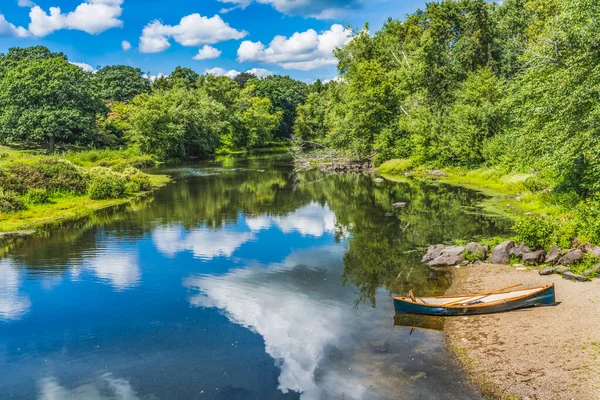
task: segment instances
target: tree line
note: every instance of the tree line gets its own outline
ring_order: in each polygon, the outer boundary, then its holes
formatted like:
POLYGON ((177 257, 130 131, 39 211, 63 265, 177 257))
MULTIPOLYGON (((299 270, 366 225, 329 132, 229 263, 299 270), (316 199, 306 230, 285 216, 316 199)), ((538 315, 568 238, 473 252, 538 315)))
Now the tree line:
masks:
POLYGON ((535 172, 538 182, 532 182, 532 188, 550 188, 587 198, 600 189, 600 2, 593 0, 507 0, 493 4, 482 0, 446 0, 432 3, 401 20, 389 19, 377 33, 369 34, 368 26, 354 32, 355 39, 345 47, 336 51, 340 80, 324 86, 308 94, 305 103, 299 106, 295 134, 305 140, 318 141, 357 159, 373 155, 378 162, 396 158, 409 160, 414 165, 481 167, 491 166, 510 171, 535 172))
POLYGON ((211 155, 219 148, 244 149, 265 145, 274 139, 289 138, 292 133, 297 105, 304 102, 307 84, 285 76, 271 76, 261 79, 249 73, 240 74, 235 79, 199 74, 187 68, 178 67, 169 75, 152 80, 139 69, 123 65, 107 66, 93 72, 88 72, 69 62, 65 54, 53 52, 44 46, 12 49, 0 56, 0 142, 9 143, 47 145, 52 152, 57 143, 97 148, 136 146, 143 152, 164 160, 211 155))

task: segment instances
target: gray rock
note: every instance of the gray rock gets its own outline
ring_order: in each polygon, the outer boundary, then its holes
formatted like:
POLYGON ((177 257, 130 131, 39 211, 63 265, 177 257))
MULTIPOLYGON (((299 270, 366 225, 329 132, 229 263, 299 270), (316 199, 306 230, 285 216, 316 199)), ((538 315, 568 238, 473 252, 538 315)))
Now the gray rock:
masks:
POLYGON ((490 246, 488 244, 484 244, 486 245, 483 245, 483 248, 486 255, 489 251, 490 250, 490 246))
POLYGON ((379 177, 377 178, 376 179, 375 177, 374 182, 379 183, 385 182, 384 181, 384 179, 379 177))
POLYGON ((454 245, 456 246, 449 246, 443 249, 442 254, 443 255, 452 256, 456 256, 461 255, 465 252, 465 248, 466 247, 454 245))
POLYGON ((570 271, 570 268, 565 266, 560 265, 556 267, 555 272, 559 274, 564 274, 566 272, 570 271))
POLYGON ((445 245, 441 244, 437 244, 439 245, 433 245, 428 247, 428 251, 427 252, 422 259, 421 262, 426 263, 433 260, 441 255, 442 251, 445 249, 445 245))
POLYGON ((548 267, 541 269, 539 272, 540 275, 551 275, 555 272, 555 268, 553 267, 548 267))
POLYGON ((384 215, 387 217, 391 217, 394 215, 390 212, 389 212, 384 215))
POLYGON ((442 255, 429 262, 428 265, 431 267, 445 267, 457 265, 461 264, 465 260, 462 254, 458 255, 452 255, 442 254, 442 255))
POLYGON ((526 267, 522 264, 513 264, 513 267, 517 269, 524 268, 526 267))
POLYGON ((531 252, 531 249, 527 246, 522 243, 510 249, 510 250, 509 254, 518 258, 522 258, 523 254, 526 253, 531 252))
POLYGON ((428 171, 427 174, 433 176, 444 177, 448 175, 444 172, 440 170, 434 170, 432 171, 428 171))
POLYGON ((551 248, 546 256, 545 261, 545 262, 555 264, 558 262, 561 256, 562 250, 558 247, 556 246, 551 248))
POLYGON ((568 271, 563 274, 563 278, 569 280, 583 282, 587 281, 587 277, 573 273, 573 272, 568 271))
POLYGON ((397 208, 402 208, 406 206, 408 204, 405 202, 396 202, 398 203, 394 203, 393 202, 392 207, 397 208))
POLYGON ((596 264, 598 265, 595 265, 592 269, 593 272, 600 273, 600 264, 596 264))
POLYGON ((595 257, 596 257, 600 258, 600 247, 598 246, 594 246, 590 251, 589 249, 589 253, 595 257))
POLYGON ((533 251, 527 252, 522 254, 522 259, 525 264, 530 265, 537 265, 543 263, 545 259, 546 254, 544 250, 536 250, 538 251, 533 251))
POLYGON ((585 255, 583 251, 579 249, 575 249, 570 251, 559 259, 558 263, 562 264, 563 265, 569 265, 576 264, 582 261, 585 255))
POLYGON ((476 265, 480 265, 484 263, 484 262, 480 260, 477 260, 472 264, 476 265))
POLYGON ((474 242, 471 242, 466 245, 465 250, 470 253, 477 256, 480 256, 480 258, 484 258, 487 252, 484 246, 474 242))
POLYGON ((593 271, 589 269, 587 271, 586 269, 583 273, 583 276, 588 277, 591 275, 592 275, 593 271))
POLYGON ((492 262, 495 264, 500 264, 507 265, 510 260, 510 251, 515 245, 513 241, 506 241, 496 246, 492 251, 492 262))

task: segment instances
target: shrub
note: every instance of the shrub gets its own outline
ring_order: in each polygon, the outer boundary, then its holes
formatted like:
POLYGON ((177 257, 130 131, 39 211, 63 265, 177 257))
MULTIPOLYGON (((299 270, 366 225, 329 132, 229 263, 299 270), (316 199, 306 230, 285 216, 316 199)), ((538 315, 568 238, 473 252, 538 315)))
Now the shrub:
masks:
POLYGON ((151 190, 153 186, 149 175, 142 172, 137 169, 133 168, 128 168, 123 171, 123 175, 126 177, 128 186, 128 192, 132 193, 151 190))
POLYGON ((531 216, 527 216, 516 221, 513 227, 513 229, 516 235, 516 241, 523 242, 528 246, 535 249, 547 247, 553 243, 554 231, 556 227, 554 221, 548 218, 537 217, 531 216))
POLYGON ((45 187, 51 191, 66 191, 81 194, 86 192, 87 184, 87 178, 84 171, 69 161, 57 158, 45 158, 37 162, 36 165, 42 172, 46 181, 45 187))
POLYGON ((594 200, 589 200, 580 203, 576 208, 574 214, 574 223, 577 234, 582 240, 586 241, 588 240, 594 243, 600 243, 600 201, 594 200))
POLYGON ((88 186, 88 193, 91 199, 99 200, 120 198, 126 196, 126 185, 127 181, 126 177, 105 167, 95 167, 90 170, 90 180, 88 186))
POLYGON ((5 191, 0 189, 0 213, 10 213, 26 209, 26 205, 24 203, 19 197, 17 193, 9 191, 5 191))
POLYGON ((50 197, 48 191, 44 189, 30 189, 24 197, 25 202, 31 204, 46 204, 50 203, 50 197))

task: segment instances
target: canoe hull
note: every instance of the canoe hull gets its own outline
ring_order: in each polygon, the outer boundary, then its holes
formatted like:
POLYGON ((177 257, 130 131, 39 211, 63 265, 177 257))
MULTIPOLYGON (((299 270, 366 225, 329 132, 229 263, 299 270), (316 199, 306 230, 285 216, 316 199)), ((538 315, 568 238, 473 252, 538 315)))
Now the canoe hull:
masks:
POLYGON ((394 299, 395 312, 400 313, 425 315, 446 316, 460 316, 485 314, 503 312, 523 308, 545 305, 551 305, 556 302, 554 286, 550 286, 544 290, 523 298, 504 302, 496 304, 473 306, 453 306, 447 307, 423 305, 394 299))

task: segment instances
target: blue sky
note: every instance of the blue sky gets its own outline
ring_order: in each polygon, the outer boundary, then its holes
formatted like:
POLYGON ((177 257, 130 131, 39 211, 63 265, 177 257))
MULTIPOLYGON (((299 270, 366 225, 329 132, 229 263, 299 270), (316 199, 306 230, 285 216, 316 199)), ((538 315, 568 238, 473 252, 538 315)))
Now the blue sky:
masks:
POLYGON ((200 73, 211 71, 222 74, 255 69, 260 74, 275 73, 286 74, 300 80, 330 79, 336 76, 335 62, 330 55, 330 49, 350 40, 345 28, 349 22, 353 27, 361 27, 368 21, 372 31, 378 29, 388 17, 399 18, 424 6, 425 0, 143 0, 0 0, 0 52, 6 52, 10 47, 19 46, 44 45, 55 51, 63 51, 72 62, 85 63, 95 68, 106 65, 123 64, 138 67, 151 75, 168 74, 178 65, 191 68, 200 73))

